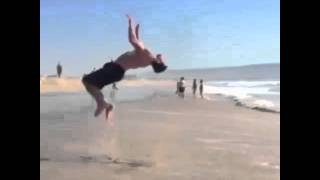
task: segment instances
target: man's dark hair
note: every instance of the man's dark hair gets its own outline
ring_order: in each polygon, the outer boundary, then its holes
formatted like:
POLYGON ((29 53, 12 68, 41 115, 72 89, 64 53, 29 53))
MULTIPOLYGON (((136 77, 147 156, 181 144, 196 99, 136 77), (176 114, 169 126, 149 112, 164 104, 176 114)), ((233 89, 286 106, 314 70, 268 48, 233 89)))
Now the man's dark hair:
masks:
POLYGON ((167 68, 167 66, 163 63, 161 63, 154 61, 153 60, 152 64, 151 64, 154 71, 154 72, 159 73, 164 72, 167 68))

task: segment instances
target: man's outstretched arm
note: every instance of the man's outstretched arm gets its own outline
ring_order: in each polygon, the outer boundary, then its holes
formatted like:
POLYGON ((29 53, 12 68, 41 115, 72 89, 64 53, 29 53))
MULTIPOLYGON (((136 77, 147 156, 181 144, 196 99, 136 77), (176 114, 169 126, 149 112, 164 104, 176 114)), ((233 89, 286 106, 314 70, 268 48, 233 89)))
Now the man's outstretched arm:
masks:
POLYGON ((139 36, 139 24, 137 24, 135 28, 135 34, 138 41, 140 41, 139 36))
POLYGON ((144 48, 142 43, 138 40, 139 36, 139 31, 138 33, 139 27, 139 25, 136 26, 135 31, 136 29, 136 33, 135 35, 132 27, 132 21, 131 17, 127 15, 128 19, 129 26, 128 29, 128 35, 129 41, 136 50, 143 50, 144 48))

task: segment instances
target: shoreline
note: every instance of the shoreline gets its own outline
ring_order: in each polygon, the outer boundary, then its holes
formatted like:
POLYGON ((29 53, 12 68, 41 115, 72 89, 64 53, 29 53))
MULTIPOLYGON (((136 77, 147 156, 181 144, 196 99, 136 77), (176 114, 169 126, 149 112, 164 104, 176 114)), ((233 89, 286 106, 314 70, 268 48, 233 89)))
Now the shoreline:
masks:
MULTIPOLYGON (((74 94, 85 93, 85 89, 82 84, 80 79, 76 78, 60 78, 50 77, 45 79, 40 80, 40 96, 50 96, 74 94)), ((118 85, 120 89, 125 88, 143 88, 143 86, 152 87, 159 87, 160 91, 165 88, 170 88, 174 91, 176 84, 176 82, 172 80, 153 80, 140 79, 136 80, 125 80, 121 81, 118 85)), ((218 93, 216 94, 206 94, 204 99, 210 101, 211 97, 221 96, 225 98, 233 101, 235 106, 237 106, 257 111, 271 113, 280 114, 280 111, 274 109, 263 107, 255 106, 251 106, 247 105, 236 98, 232 96, 223 95, 223 94, 218 93)), ((153 94, 160 94, 157 91, 145 96, 145 98, 152 98, 153 94)), ((110 93, 110 88, 104 88, 104 94, 106 95, 110 93)), ((191 92, 187 91, 186 96, 193 96, 191 92)), ((170 93, 160 93, 161 94, 166 96, 170 96, 170 93)), ((191 86, 191 82, 187 82, 186 84, 188 87, 191 86)), ((121 102, 134 101, 136 100, 123 100, 121 102)), ((138 100, 143 99, 143 97, 139 97, 138 100)), ((201 97, 196 97, 199 98, 201 97)))
POLYGON ((268 108, 255 106, 251 107, 241 102, 237 99, 232 97, 225 97, 231 99, 235 104, 235 106, 237 106, 249 109, 258 111, 263 112, 271 113, 280 114, 280 111, 275 110, 268 108))

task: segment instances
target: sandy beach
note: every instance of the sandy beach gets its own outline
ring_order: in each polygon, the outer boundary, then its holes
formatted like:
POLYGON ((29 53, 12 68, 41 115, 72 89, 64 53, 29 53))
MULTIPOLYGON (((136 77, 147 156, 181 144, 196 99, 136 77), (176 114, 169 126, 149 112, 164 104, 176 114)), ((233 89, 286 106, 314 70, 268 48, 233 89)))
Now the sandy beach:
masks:
MULTIPOLYGON (((85 90, 84 87, 81 82, 81 78, 65 78, 47 77, 44 77, 40 78, 40 94, 48 93, 61 92, 80 92, 85 90)), ((144 85, 151 86, 159 86, 163 88, 166 87, 171 87, 175 86, 175 82, 174 81, 166 80, 148 80, 138 79, 136 80, 122 80, 120 84, 121 86, 130 87, 140 87, 144 85)))
MULTIPOLYGON (((120 89, 111 100, 116 107, 112 115, 112 123, 107 123, 103 117, 94 118, 93 114, 95 106, 89 95, 84 92, 79 80, 75 80, 67 85, 53 85, 57 80, 49 82, 42 82, 40 94, 40 175, 43 180, 57 179, 62 180, 85 180, 89 179, 102 180, 108 179, 112 180, 159 179, 185 180, 194 179, 209 180, 213 179, 236 180, 273 180, 280 179, 280 114, 274 113, 262 112, 238 106, 230 99, 220 96, 212 96, 210 101, 192 97, 189 93, 185 99, 178 98, 174 93, 176 83, 167 81, 156 83, 152 81, 144 81, 142 87, 133 89, 140 84, 132 81, 119 83, 120 89), (130 101, 120 99, 133 90, 138 94, 143 94, 146 89, 154 91, 142 97, 132 97, 130 101)), ((105 88, 104 93, 109 100, 110 88, 105 88)), ((135 96, 131 94, 127 96, 135 96)))
POLYGON ((40 92, 41 94, 45 93, 60 92, 73 92, 84 91, 84 89, 81 83, 81 82, 80 78, 65 78, 47 77, 44 77, 40 78, 40 92))

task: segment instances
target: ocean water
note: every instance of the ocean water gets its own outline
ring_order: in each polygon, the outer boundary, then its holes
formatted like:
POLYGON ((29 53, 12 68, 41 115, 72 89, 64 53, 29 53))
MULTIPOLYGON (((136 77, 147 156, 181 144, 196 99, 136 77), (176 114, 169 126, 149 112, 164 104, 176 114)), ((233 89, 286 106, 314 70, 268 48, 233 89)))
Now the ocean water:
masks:
POLYGON ((141 78, 142 77, 147 77, 153 79, 167 79, 176 80, 183 76, 187 80, 191 80, 194 78, 199 79, 203 79, 206 81, 272 81, 280 79, 280 64, 259 64, 255 65, 240 66, 232 67, 210 68, 201 69, 197 69, 175 70, 170 70, 170 66, 166 72, 158 74, 156 74, 151 71, 146 74, 142 74, 141 78))
POLYGON ((230 97, 239 102, 243 105, 252 108, 257 108, 274 111, 276 112, 280 112, 280 81, 209 81, 204 84, 204 95, 216 94, 223 95, 223 96, 230 97))
POLYGON ((238 102, 238 104, 251 108, 276 112, 280 112, 280 64, 257 64, 255 65, 250 65, 233 67, 211 68, 200 69, 180 70, 170 70, 160 74, 149 73, 147 77, 151 79, 158 79, 177 80, 181 77, 184 77, 187 82, 191 82, 195 78, 198 80, 203 79, 205 83, 204 92, 206 96, 210 99, 210 95, 219 94, 233 99, 238 102))

